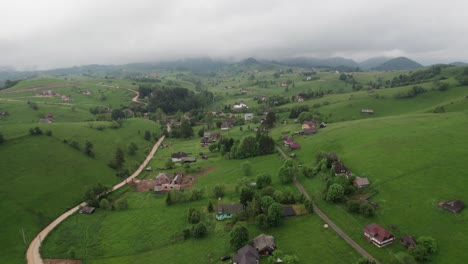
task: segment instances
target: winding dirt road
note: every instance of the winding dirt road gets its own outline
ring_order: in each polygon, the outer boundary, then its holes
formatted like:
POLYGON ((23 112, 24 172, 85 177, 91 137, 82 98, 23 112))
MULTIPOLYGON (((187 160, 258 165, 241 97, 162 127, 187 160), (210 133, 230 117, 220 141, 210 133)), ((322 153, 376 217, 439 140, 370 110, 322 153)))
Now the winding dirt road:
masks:
MULTIPOLYGON (((317 205, 313 202, 313 209, 316 214, 326 223, 341 237, 352 247, 367 259, 375 261, 376 264, 381 264, 353 240, 340 228, 321 211, 317 205)), ((311 197, 309 195, 299 181, 294 177, 293 181, 299 191, 305 196, 307 200, 312 201, 311 197)), ((288 157, 280 147, 276 145, 276 148, 280 153, 284 159, 287 159, 288 157)))
MULTIPOLYGON (((34 238, 30 244, 26 254, 27 262, 29 264, 44 264, 39 251, 42 241, 54 228, 68 217, 74 213, 79 210, 80 207, 88 205, 83 201, 82 203, 74 207, 61 215, 46 227, 34 238)), ((162 142, 166 136, 163 135, 155 144, 143 163, 139 167, 133 174, 121 182, 117 184, 112 187, 111 191, 117 190, 139 175, 147 165, 152 158, 162 142)))

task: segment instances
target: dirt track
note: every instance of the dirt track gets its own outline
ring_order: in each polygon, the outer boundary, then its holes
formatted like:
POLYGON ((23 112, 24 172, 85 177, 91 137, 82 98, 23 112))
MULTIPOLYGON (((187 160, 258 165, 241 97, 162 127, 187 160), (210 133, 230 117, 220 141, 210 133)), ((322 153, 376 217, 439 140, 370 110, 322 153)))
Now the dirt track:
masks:
MULTIPOLYGON (((54 228, 68 217, 78 211, 80 207, 87 206, 86 202, 82 202, 82 203, 74 207, 61 215, 57 218, 40 232, 31 242, 29 246, 26 254, 27 262, 29 264, 44 264, 39 251, 42 241, 54 228)), ((117 184, 112 187, 111 191, 117 190, 139 175, 143 169, 147 166, 148 162, 152 159, 155 153, 162 142, 166 136, 163 135, 155 144, 143 163, 140 166, 133 174, 121 182, 117 184)))
POLYGON ((43 86, 38 86, 26 88, 11 90, 7 89, 2 91, 0 91, 0 94, 9 94, 26 92, 30 91, 34 91, 43 89, 47 89, 60 88, 72 85, 79 84, 79 82, 70 82, 68 83, 64 83, 47 85, 43 86))

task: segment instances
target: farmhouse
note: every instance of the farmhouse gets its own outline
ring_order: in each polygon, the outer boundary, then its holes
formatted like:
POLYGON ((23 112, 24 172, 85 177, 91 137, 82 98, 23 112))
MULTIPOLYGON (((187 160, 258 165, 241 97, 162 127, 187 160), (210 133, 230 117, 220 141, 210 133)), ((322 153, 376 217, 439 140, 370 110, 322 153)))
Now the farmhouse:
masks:
POLYGON ((245 246, 238 250, 236 254, 234 255, 233 259, 233 263, 236 264, 258 264, 259 259, 259 255, 256 249, 249 245, 245 245, 245 246))
POLYGON ((285 137, 284 139, 283 137, 283 142, 284 146, 289 147, 289 145, 295 142, 293 138, 289 137, 285 137))
POLYGON ((373 223, 368 225, 363 229, 364 236, 368 241, 373 243, 374 244, 378 247, 383 247, 394 242, 396 239, 393 234, 388 231, 380 226, 376 224, 373 223))
POLYGON ((181 185, 177 184, 171 184, 173 183, 169 184, 156 185, 154 189, 155 192, 158 193, 169 191, 175 190, 180 191, 181 187, 181 185))
POLYGON ((415 237, 410 235, 406 235, 402 237, 401 237, 400 241, 402 245, 406 246, 408 248, 414 248, 418 245, 417 244, 415 237))
POLYGON ((194 157, 182 157, 181 160, 182 162, 187 163, 191 163, 196 162, 196 158, 194 157))
POLYGON ((189 156, 186 153, 182 152, 179 152, 171 154, 171 158, 173 162, 180 162, 181 160, 181 158, 189 156))
POLYGON ((241 109, 248 108, 248 106, 243 102, 238 103, 240 104, 236 104, 232 107, 235 109, 241 109))
POLYGON ((70 101, 71 100, 71 96, 63 95, 61 97, 62 102, 63 101, 70 101))
POLYGON ((281 82, 280 85, 282 87, 287 87, 288 85, 288 83, 286 82, 281 82))
POLYGON ((304 121, 302 125, 302 130, 303 134, 307 135, 309 134, 313 134, 317 132, 316 128, 317 126, 316 122, 314 120, 310 120, 308 121, 304 121))
POLYGON ((440 202, 438 205, 441 207, 454 213, 457 213, 464 209, 464 202, 460 200, 457 199, 446 202, 440 202))
POLYGON ((94 213, 95 209, 95 207, 92 207, 86 206, 82 208, 79 211, 79 213, 86 214, 90 214, 94 213))
POLYGON ((160 173, 156 176, 155 181, 156 179, 156 185, 168 184, 172 182, 172 178, 166 174, 164 173, 160 173))
POLYGON ((372 109, 362 109, 361 112, 363 114, 374 114, 374 110, 372 109))
POLYGON ((251 121, 252 120, 254 116, 253 113, 248 113, 244 115, 244 120, 247 121, 251 121))
POLYGON ((305 101, 303 97, 302 96, 298 96, 297 98, 297 102, 304 102, 305 101))
POLYGON ((218 220, 223 220, 228 218, 232 218, 233 215, 237 213, 243 212, 245 209, 243 205, 241 204, 218 204, 220 205, 217 205, 216 213, 217 211, 216 218, 218 220))
POLYGON ((334 169, 335 173, 335 177, 336 176, 339 174, 345 174, 346 176, 350 176, 352 174, 351 171, 346 168, 343 163, 339 161, 335 161, 332 165, 334 169))
POLYGON ((366 187, 370 185, 369 181, 367 177, 361 178, 363 177, 355 177, 357 178, 353 181, 353 185, 358 188, 362 188, 366 187))
POLYGON ((266 255, 271 255, 272 253, 276 248, 275 242, 274 241, 274 237, 263 234, 260 235, 253 239, 253 244, 254 248, 258 251, 259 255, 265 256, 266 255))

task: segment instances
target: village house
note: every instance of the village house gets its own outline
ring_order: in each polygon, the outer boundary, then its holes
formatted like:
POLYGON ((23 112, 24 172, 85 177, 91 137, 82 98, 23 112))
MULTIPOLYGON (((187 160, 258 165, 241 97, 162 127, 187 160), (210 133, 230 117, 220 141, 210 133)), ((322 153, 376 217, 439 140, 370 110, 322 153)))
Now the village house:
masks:
POLYGON ((304 121, 302 125, 302 130, 303 134, 307 135, 316 133, 317 131, 316 129, 317 125, 315 121, 314 120, 310 120, 308 121, 304 121))
POLYGON ((268 100, 268 97, 266 96, 261 96, 261 100, 264 102, 268 100))
POLYGON ((156 179, 155 177, 156 185, 168 184, 172 182, 172 177, 167 175, 168 174, 163 173, 159 173, 156 177, 156 179))
POLYGON ((323 122, 321 122, 319 126, 321 128, 325 128, 326 126, 327 125, 323 122))
POLYGON ((289 137, 285 137, 284 139, 283 137, 283 142, 284 146, 289 147, 289 145, 295 142, 293 138, 289 137))
POLYGON ((200 142, 200 143, 202 147, 210 145, 212 143, 216 142, 220 135, 219 133, 208 132, 204 132, 203 136, 200 142))
POLYGON ((172 184, 168 184, 156 185, 154 189, 154 190, 156 193, 160 193, 175 190, 180 191, 181 187, 182 186, 178 184, 174 184, 170 183, 172 184))
POLYGON ((183 163, 191 163, 196 162, 196 158, 194 157, 182 157, 181 160, 183 163))
POLYGON ((256 249, 249 245, 245 245, 245 246, 238 250, 236 254, 234 255, 233 260, 233 264, 258 264, 259 262, 259 257, 260 257, 256 249))
POLYGON ((282 87, 287 87, 288 85, 288 83, 286 82, 281 82, 280 85, 282 87))
POLYGON ((297 102, 304 102, 305 101, 303 97, 302 96, 298 96, 297 98, 297 102))
POLYGON ((275 242, 274 241, 274 237, 268 235, 262 234, 253 239, 253 247, 258 251, 259 255, 263 256, 267 256, 271 255, 276 248, 275 242))
POLYGON ((228 123, 229 122, 224 121, 221 125, 220 129, 223 131, 229 130, 231 127, 228 123))
POLYGON ((244 115, 244 120, 247 121, 252 121, 253 117, 254 117, 253 113, 248 113, 244 115))
POLYGON ((62 95, 61 98, 62 101, 68 101, 72 100, 71 97, 71 96, 66 95, 62 95))
POLYGON ((400 240, 401 244, 408 248, 414 248, 418 245, 417 244, 415 237, 410 235, 404 235, 406 236, 402 236, 400 240))
POLYGON ((394 242, 396 239, 393 234, 388 231, 380 226, 374 223, 367 225, 363 230, 364 236, 367 240, 375 245, 380 248, 390 244, 394 242))
POLYGON ((465 206, 463 201, 457 199, 446 202, 440 202, 438 205, 441 207, 454 213, 459 213, 464 207, 465 206))
POLYGON ((353 185, 359 189, 362 188, 366 187, 370 185, 369 181, 367 177, 356 177, 354 181, 353 180, 353 185))
POLYGON ((345 167, 343 163, 339 161, 335 161, 332 165, 333 169, 334 167, 335 176, 339 175, 340 174, 344 174, 349 177, 352 174, 350 170, 345 167))
POLYGON ((57 93, 51 90, 44 90, 46 91, 42 91, 38 94, 36 95, 39 96, 56 96, 57 94, 57 93))
POLYGON ((171 154, 171 160, 174 162, 180 162, 182 157, 188 157, 188 155, 186 153, 182 152, 179 152, 171 154))
POLYGON ((216 218, 218 221, 230 218, 232 218, 234 214, 240 213, 244 211, 245 211, 244 205, 240 204, 218 204, 216 210, 216 218))

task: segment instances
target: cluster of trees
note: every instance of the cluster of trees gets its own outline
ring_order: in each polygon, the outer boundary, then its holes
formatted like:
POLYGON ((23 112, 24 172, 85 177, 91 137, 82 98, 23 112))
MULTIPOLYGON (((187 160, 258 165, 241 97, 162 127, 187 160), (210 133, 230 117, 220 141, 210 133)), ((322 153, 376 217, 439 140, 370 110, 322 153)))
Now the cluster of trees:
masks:
POLYGON ((291 159, 287 159, 280 168, 278 173, 278 177, 279 177, 281 183, 285 184, 293 182, 293 179, 298 176, 299 176, 301 172, 295 161, 291 159))
POLYGON ((269 104, 273 106, 280 106, 289 103, 290 101, 288 97, 284 97, 279 95, 277 95, 269 97, 269 104))
POLYGON ((415 97, 419 94, 421 94, 427 92, 427 89, 424 88, 420 86, 413 86, 410 90, 403 92, 403 91, 398 93, 394 95, 395 98, 400 99, 407 98, 411 98, 415 97))
POLYGON ((174 113, 178 111, 182 111, 184 112, 189 111, 193 109, 199 109, 203 108, 212 102, 214 97, 213 93, 203 90, 198 93, 196 93, 185 88, 178 87, 174 88, 143 86, 140 85, 139 91, 145 94, 149 93, 148 92, 148 88, 151 89, 147 110, 152 112, 159 108, 163 110, 166 113, 174 113))
POLYGON ((117 176, 123 178, 129 175, 130 173, 128 169, 124 167, 125 161, 125 154, 121 147, 117 147, 113 160, 109 161, 108 166, 117 171, 117 176))
POLYGON ((39 108, 36 102, 27 101, 28 106, 32 108, 34 110, 38 110, 39 108))
POLYGON ((107 210, 119 210, 119 211, 128 209, 128 202, 126 198, 121 198, 114 201, 110 200, 110 201, 106 198, 101 198, 101 199, 99 203, 99 208, 101 208, 107 210))
POLYGON ((84 199, 88 204, 89 206, 96 207, 100 207, 100 200, 106 198, 111 188, 107 186, 105 186, 100 183, 98 183, 98 184, 92 187, 85 192, 84 199))
POLYGON ((309 110, 309 106, 305 105, 301 105, 303 106, 298 106, 292 107, 290 111, 289 118, 296 118, 303 112, 308 112, 309 110))
POLYGON ((462 75, 458 77, 458 78, 460 85, 468 85, 468 68, 467 66, 464 70, 462 75))
POLYGON ((4 83, 3 87, 0 89, 5 89, 10 88, 14 86, 20 82, 21 81, 23 80, 21 79, 17 80, 6 80, 4 83))
POLYGON ((188 213, 188 220, 189 224, 193 224, 191 226, 186 228, 182 231, 184 239, 188 239, 191 236, 195 238, 202 238, 206 236, 208 232, 208 230, 206 226, 202 221, 201 223, 202 217, 202 213, 197 209, 193 208, 189 208, 188 213))
POLYGON ((275 144, 273 139, 266 133, 257 133, 257 136, 255 137, 250 136, 243 139, 242 141, 236 140, 231 148, 230 152, 226 152, 227 157, 233 159, 243 159, 257 156, 262 155, 270 154, 274 153, 275 149, 275 144))
POLYGON ((180 123, 182 124, 178 127, 173 127, 170 132, 169 136, 173 138, 190 138, 194 136, 194 132, 191 124, 190 121, 186 120, 184 120, 180 123))

